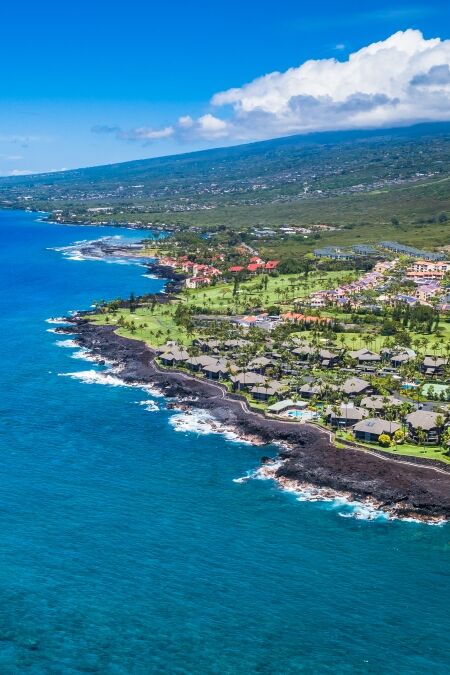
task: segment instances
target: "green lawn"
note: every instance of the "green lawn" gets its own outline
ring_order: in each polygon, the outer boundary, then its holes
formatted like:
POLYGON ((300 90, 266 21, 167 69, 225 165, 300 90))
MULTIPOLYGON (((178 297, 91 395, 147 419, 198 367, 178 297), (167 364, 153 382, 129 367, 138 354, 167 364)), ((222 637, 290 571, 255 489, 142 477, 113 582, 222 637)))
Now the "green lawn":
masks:
POLYGON ((183 296, 185 302, 190 305, 203 306, 218 313, 225 312, 230 309, 239 313, 252 306, 267 307, 280 304, 285 305, 287 309, 291 307, 294 299, 307 296, 316 290, 331 289, 346 281, 354 279, 358 273, 334 272, 311 272, 306 280, 300 275, 281 275, 277 277, 267 277, 267 289, 262 284, 262 276, 258 275, 253 279, 240 283, 237 292, 233 297, 233 283, 228 283, 186 291, 183 296))
POLYGON ((135 330, 125 326, 118 326, 116 332, 121 336, 143 341, 151 346, 156 347, 166 343, 169 340, 174 340, 185 345, 190 344, 195 335, 188 335, 184 329, 176 324, 173 317, 175 309, 175 305, 156 306, 154 314, 147 308, 138 307, 134 313, 130 313, 129 309, 122 309, 113 314, 98 314, 92 317, 92 322, 105 325, 105 324, 116 325, 121 317, 127 322, 135 321, 135 330))
MULTIPOLYGON (((407 457, 413 457, 436 460, 450 465, 450 456, 447 450, 436 446, 427 446, 423 447, 408 443, 400 444, 394 447, 390 447, 386 448, 382 447, 378 444, 365 443, 358 440, 356 442, 360 445, 369 449, 374 449, 391 454, 400 455, 407 457)), ((355 441, 354 437, 350 432, 338 431, 336 435, 337 439, 342 439, 355 441)))

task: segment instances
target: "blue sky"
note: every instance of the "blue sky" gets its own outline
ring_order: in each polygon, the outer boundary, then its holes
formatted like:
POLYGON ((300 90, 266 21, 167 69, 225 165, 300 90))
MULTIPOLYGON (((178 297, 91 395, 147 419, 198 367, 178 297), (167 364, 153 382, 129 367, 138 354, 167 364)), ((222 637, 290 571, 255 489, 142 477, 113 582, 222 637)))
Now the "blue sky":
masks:
POLYGON ((230 0, 223 4, 200 2, 153 3, 136 0, 113 2, 80 0, 76 3, 19 1, 4 7, 0 30, 0 55, 3 68, 0 95, 0 175, 36 171, 45 171, 126 160, 216 146, 317 129, 403 124, 428 119, 447 118, 450 73, 450 10, 447 2, 382 2, 362 4, 350 1, 313 3, 230 0), (403 34, 372 55, 363 54, 356 65, 335 71, 329 58, 345 62, 351 54, 408 28, 422 31, 423 39, 413 32, 403 34), (399 80, 394 84, 405 93, 397 96, 387 78, 398 66, 399 80), (315 60, 308 83, 309 66, 298 68, 310 59, 315 60), (286 75, 258 79, 275 71, 286 75), (374 86, 364 86, 373 76, 374 86), (439 36, 441 44, 430 42, 439 36))

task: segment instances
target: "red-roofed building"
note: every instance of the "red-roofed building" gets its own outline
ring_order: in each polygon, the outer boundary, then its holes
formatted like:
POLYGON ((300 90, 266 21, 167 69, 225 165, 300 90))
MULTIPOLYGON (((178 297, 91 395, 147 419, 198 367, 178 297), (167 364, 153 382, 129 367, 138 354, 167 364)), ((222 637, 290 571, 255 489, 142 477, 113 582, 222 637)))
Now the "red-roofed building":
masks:
POLYGON ((212 282, 211 281, 210 279, 206 277, 191 277, 193 278, 186 279, 185 284, 187 288, 191 288, 193 289, 197 288, 201 286, 208 285, 212 282))
POLYGON ((257 256, 254 256, 250 258, 249 262, 252 263, 260 264, 264 264, 264 262, 261 258, 257 256))
POLYGON ((250 272, 257 272, 259 269, 264 268, 264 263, 249 263, 251 264, 247 265, 247 270, 250 272))
POLYGON ((279 261, 277 260, 269 260, 265 265, 265 269, 268 270, 273 270, 277 268, 279 264, 279 261))
POLYGON ((330 323, 331 319, 324 317, 310 316, 299 313, 293 312, 288 312, 282 315, 283 320, 296 321, 310 323, 330 323))
POLYGON ((244 267, 242 266, 233 266, 229 268, 229 272, 236 273, 243 271, 244 267))

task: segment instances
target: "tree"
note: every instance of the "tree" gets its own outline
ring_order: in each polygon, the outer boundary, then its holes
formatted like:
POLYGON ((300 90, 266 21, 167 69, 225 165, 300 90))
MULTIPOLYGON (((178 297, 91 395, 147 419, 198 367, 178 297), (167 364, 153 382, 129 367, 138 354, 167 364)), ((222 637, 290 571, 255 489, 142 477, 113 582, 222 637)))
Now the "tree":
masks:
POLYGON ((379 444, 383 447, 389 447, 391 443, 391 441, 390 436, 387 434, 381 434, 378 439, 379 444))
POLYGON ((443 445, 444 448, 447 448, 447 452, 450 452, 450 428, 447 428, 443 433, 441 437, 441 441, 443 445))
POLYGON ((418 427, 416 433, 419 446, 420 444, 424 449, 425 445, 425 442, 427 438, 427 434, 426 433, 423 429, 422 427, 418 427))
POLYGON ((439 438, 442 434, 442 431, 444 424, 445 421, 443 416, 439 414, 436 418, 436 425, 438 430, 438 434, 439 438))
POLYGON ((130 293, 129 302, 129 307, 130 313, 134 313, 136 308, 136 303, 134 291, 130 293))

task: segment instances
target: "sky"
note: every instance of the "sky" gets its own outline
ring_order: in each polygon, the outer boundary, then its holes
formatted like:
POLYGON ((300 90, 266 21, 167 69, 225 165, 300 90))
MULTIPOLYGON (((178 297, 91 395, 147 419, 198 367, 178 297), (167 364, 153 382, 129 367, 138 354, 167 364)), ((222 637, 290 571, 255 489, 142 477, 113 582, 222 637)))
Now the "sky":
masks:
POLYGON ((425 121, 450 119, 450 3, 436 0, 409 2, 310 2, 233 0, 223 3, 177 1, 159 3, 140 0, 78 0, 72 3, 49 0, 18 0, 3 6, 0 28, 0 175, 18 175, 117 162, 321 130, 399 126, 425 121))

